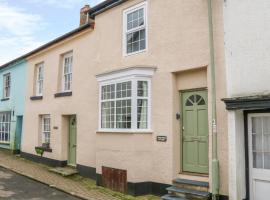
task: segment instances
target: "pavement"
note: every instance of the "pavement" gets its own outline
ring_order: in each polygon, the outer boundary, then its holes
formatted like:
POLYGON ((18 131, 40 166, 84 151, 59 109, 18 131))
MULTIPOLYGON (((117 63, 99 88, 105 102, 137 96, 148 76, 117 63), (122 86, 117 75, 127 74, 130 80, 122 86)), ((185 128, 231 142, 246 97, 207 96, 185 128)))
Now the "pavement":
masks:
MULTIPOLYGON (((115 200, 120 199, 108 194, 104 193, 99 190, 95 189, 89 189, 83 182, 70 179, 51 172, 44 166, 15 156, 8 153, 4 151, 0 150, 0 167, 10 170, 18 174, 22 175, 31 179, 35 181, 43 183, 51 188, 55 188, 71 195, 82 199, 91 200, 115 200)), ((13 194, 16 187, 16 182, 14 182, 14 186, 8 185, 7 186, 11 187, 6 190, 3 184, 8 184, 10 183, 6 183, 0 184, 0 189, 4 190, 3 194, 7 195, 11 195, 9 199, 13 198, 17 200, 16 198, 17 193, 13 194)), ((24 191, 27 192, 32 192, 34 193, 40 191, 33 188, 31 191, 24 191)), ((32 200, 40 200, 42 199, 36 198, 32 198, 32 200)), ((8 172, 7 175, 1 175, 4 177, 9 177, 8 172)), ((28 200, 28 198, 20 198, 23 200, 28 200)), ((27 184, 25 187, 20 189, 26 189, 27 184)), ((0 200, 2 198, 0 192, 0 200)), ((0 181, 3 182, 3 177, 0 181)), ((12 181, 16 181, 13 179, 9 180, 12 181)), ((51 199, 50 197, 46 199, 51 199)), ((42 191, 47 189, 47 188, 42 191)))
POLYGON ((6 169, 2 168, 0 168, 0 199, 7 200, 23 200, 21 199, 30 200, 48 200, 46 199, 55 200, 80 200, 80 199, 50 187, 41 183, 35 181, 24 176, 18 174, 6 169))

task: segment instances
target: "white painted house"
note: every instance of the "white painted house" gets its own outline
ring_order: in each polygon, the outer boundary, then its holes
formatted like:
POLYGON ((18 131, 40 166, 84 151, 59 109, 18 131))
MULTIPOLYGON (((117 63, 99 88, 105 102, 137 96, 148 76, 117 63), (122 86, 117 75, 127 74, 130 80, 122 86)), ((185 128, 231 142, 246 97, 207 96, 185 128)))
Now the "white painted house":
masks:
POLYGON ((229 200, 240 200, 244 199, 255 200, 265 200, 269 199, 270 193, 270 54, 270 0, 226 0, 224 3, 224 21, 225 43, 227 78, 227 98, 223 99, 226 104, 228 112, 229 164, 229 200))

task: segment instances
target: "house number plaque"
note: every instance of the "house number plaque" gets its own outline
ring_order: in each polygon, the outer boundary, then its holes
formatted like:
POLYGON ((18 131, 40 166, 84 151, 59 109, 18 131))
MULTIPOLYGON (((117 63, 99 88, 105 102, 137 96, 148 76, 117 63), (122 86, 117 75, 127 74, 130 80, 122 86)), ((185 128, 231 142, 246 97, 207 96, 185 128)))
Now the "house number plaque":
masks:
POLYGON ((157 136, 157 141, 160 142, 166 142, 167 140, 167 136, 157 136))

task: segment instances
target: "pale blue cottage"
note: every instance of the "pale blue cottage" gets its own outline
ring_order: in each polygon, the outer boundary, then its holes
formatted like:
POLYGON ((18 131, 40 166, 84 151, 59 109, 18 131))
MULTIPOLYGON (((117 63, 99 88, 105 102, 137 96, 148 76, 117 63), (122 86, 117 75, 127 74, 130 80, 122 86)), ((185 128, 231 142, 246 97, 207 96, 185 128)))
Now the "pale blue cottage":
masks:
POLYGON ((26 80, 26 68, 27 64, 24 59, 17 59, 1 66, 0 67, 0 148, 3 148, 11 150, 14 152, 19 152, 21 147, 21 143, 23 120, 24 108, 25 102, 26 80))

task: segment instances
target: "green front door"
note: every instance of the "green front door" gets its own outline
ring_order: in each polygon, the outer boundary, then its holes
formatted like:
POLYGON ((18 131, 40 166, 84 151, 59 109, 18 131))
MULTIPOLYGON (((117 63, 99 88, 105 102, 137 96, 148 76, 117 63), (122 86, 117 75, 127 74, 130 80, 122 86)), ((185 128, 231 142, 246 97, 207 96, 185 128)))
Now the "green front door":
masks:
POLYGON ((181 96, 182 96, 182 111, 183 115, 182 120, 182 143, 183 150, 182 154, 183 164, 183 171, 185 172, 204 173, 208 173, 208 120, 207 97, 207 93, 206 89, 201 91, 183 92, 181 96))
POLYGON ((76 166, 76 145, 77 147, 76 142, 76 116, 71 116, 69 119, 69 142, 68 159, 68 164, 72 166, 76 166))

